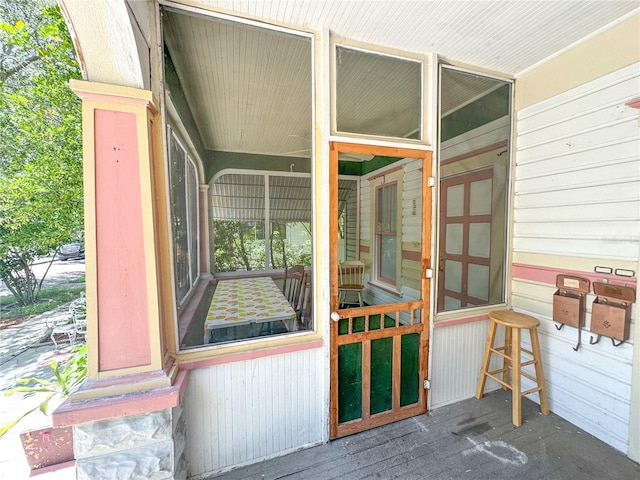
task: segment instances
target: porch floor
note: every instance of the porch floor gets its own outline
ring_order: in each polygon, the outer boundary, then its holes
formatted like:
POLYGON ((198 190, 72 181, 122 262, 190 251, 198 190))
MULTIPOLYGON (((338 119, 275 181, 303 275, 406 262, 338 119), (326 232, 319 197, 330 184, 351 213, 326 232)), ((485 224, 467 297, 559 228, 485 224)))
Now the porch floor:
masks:
POLYGON ((511 406, 510 393, 500 390, 487 394, 481 401, 474 398, 436 409, 426 415, 419 416, 332 441, 333 442, 234 470, 208 479, 308 479, 319 480, 338 479, 345 480, 371 478, 390 479, 512 479, 525 480, 532 479, 561 480, 610 479, 623 480, 640 478, 640 465, 630 460, 623 454, 553 413, 548 416, 542 415, 537 404, 525 398, 522 405, 523 425, 515 428, 511 422, 511 406))

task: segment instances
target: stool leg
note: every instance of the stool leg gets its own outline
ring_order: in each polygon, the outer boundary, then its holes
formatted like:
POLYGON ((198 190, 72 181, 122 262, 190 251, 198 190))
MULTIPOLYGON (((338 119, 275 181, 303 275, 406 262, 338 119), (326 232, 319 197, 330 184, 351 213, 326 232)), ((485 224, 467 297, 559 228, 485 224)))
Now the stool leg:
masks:
POLYGON ((491 347, 492 349, 496 333, 497 325, 494 321, 490 321, 489 330, 486 342, 485 351, 476 393, 476 398, 480 400, 483 396, 484 391, 486 382, 486 374, 488 370, 491 356, 491 347))
POLYGON ((506 391, 509 387, 505 386, 511 384, 509 380, 509 371, 512 366, 511 364, 512 350, 512 335, 511 337, 512 327, 505 327, 504 355, 503 360, 503 371, 502 378, 503 382, 502 389, 506 391))
POLYGON ((546 392, 546 384, 545 384, 538 337, 537 330, 535 327, 530 330, 530 335, 534 360, 537 385, 539 389, 539 395, 541 412, 545 415, 549 415, 549 407, 546 392))
POLYGON ((515 426, 521 426, 522 422, 521 417, 521 348, 520 346, 521 336, 519 328, 513 328, 511 341, 512 351, 511 359, 512 359, 511 365, 512 381, 511 385, 512 389, 512 421, 515 426))

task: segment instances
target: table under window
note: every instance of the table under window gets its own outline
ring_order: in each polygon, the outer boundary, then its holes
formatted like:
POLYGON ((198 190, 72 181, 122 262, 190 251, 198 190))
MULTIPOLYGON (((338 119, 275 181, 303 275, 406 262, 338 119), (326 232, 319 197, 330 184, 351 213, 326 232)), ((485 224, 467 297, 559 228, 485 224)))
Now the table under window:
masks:
POLYGON ((293 321, 297 315, 271 277, 254 277, 219 281, 215 290, 204 325, 204 343, 210 342, 212 334, 215 329, 234 327, 255 323, 263 323, 281 321, 293 321))

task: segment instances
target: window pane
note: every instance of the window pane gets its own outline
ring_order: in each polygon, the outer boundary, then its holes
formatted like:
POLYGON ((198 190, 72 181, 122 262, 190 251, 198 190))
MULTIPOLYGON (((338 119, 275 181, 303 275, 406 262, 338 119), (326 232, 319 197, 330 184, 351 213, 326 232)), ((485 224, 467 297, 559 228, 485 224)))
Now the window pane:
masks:
POLYGON ((265 268, 265 253, 264 222, 251 222, 227 220, 213 220, 213 239, 215 247, 215 272, 227 272, 260 270, 265 268))
POLYGON ((396 245, 397 241, 395 235, 380 235, 380 241, 379 268, 380 276, 386 279, 394 281, 396 280, 396 245))
POLYGON ((199 188, 197 178, 195 167, 191 162, 187 162, 187 169, 188 184, 187 195, 188 204, 189 226, 190 261, 191 275, 191 286, 193 286, 199 276, 199 250, 198 245, 199 241, 198 234, 198 216, 199 212, 198 205, 199 188))
POLYGON ((271 268, 284 268, 288 266, 297 265, 311 266, 311 177, 269 175, 269 213, 271 224, 271 231, 269 255, 271 268))
POLYGON ((491 223, 471 223, 469 226, 469 255, 484 258, 489 258, 490 254, 490 233, 491 223))
POLYGON ((449 217, 458 217, 464 214, 464 186, 452 186, 447 189, 446 216, 449 217))
POLYGON ((224 174, 217 178, 210 188, 215 266, 215 272, 245 271, 260 270, 265 268, 266 243, 265 238, 265 175, 224 174))
POLYGON ((492 182, 490 178, 483 180, 471 182, 470 187, 470 215, 491 215, 491 186, 492 182))
POLYGON ((463 247, 463 224, 448 224, 446 227, 446 253, 451 254, 461 255, 463 247))
POLYGON ((462 263, 458 261, 448 260, 445 263, 445 278, 444 287, 448 290, 459 293, 463 290, 461 289, 462 281, 462 263))
POLYGON ((189 273, 189 247, 186 190, 187 181, 186 176, 186 155, 176 138, 172 134, 170 149, 170 174, 172 209, 172 221, 174 256, 176 291, 176 299, 180 304, 189 291, 191 285, 189 273))
POLYGON ((468 275, 469 279, 468 284, 468 295, 485 301, 489 299, 489 267, 484 265, 469 264, 468 269, 468 275))
POLYGON ((420 133, 422 109, 422 66, 421 62, 356 50, 338 46, 336 50, 336 126, 338 131, 351 133, 403 138, 420 139, 420 133))
POLYGON ((387 188, 388 192, 388 200, 387 198, 388 206, 388 215, 389 213, 388 230, 390 232, 397 232, 397 184, 394 183, 387 188))

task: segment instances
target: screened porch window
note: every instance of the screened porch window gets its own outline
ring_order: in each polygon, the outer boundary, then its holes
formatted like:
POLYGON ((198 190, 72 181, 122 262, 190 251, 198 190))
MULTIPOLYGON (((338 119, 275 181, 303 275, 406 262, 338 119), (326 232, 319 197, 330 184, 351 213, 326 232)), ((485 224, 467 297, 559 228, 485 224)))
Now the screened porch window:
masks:
POLYGON ((311 184, 309 175, 288 176, 282 173, 254 174, 236 172, 219 175, 211 185, 211 199, 216 273, 284 269, 294 265, 311 266, 311 184))
POLYGON ((194 162, 173 130, 169 127, 169 171, 173 241, 173 253, 175 273, 175 294, 178 305, 182 304, 199 278, 199 256, 198 191, 198 184, 196 168, 194 162))
POLYGON ((497 79, 449 68, 441 67, 440 160, 440 179, 437 310, 443 312, 503 303, 505 299, 505 272, 507 245, 508 190, 510 171, 509 151, 511 128, 511 83, 497 79))

